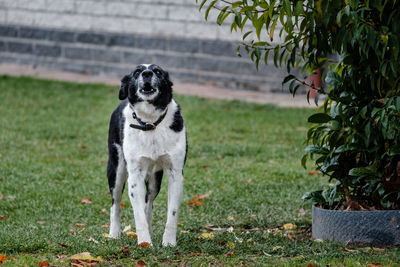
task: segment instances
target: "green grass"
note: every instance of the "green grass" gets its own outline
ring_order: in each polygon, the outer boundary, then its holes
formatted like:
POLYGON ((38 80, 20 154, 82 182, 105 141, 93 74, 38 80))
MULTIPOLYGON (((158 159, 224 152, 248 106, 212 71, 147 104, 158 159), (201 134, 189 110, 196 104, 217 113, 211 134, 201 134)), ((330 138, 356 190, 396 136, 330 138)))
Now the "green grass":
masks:
MULTIPOLYGON (((188 262, 195 266, 212 264, 221 265, 296 265, 305 266, 309 263, 354 266, 377 262, 384 264, 400 262, 399 248, 374 249, 353 247, 328 242, 318 243, 310 239, 311 224, 310 203, 305 203, 300 199, 304 192, 318 188, 327 183, 325 178, 309 174, 299 164, 304 149, 303 142, 307 128, 306 119, 313 110, 305 109, 278 108, 272 105, 260 105, 230 101, 213 101, 193 97, 175 96, 182 107, 188 131, 189 151, 185 174, 184 196, 179 219, 178 246, 174 248, 161 248, 161 240, 166 217, 166 178, 155 204, 153 248, 138 248, 134 239, 109 240, 102 235, 109 230, 101 227, 109 222, 110 197, 105 173, 107 157, 107 131, 110 114, 118 103, 117 94, 119 88, 102 85, 79 84, 1 76, 0 84, 0 215, 8 217, 0 220, 0 253, 9 257, 4 266, 36 265, 38 261, 49 261, 51 265, 69 265, 70 261, 58 257, 87 251, 106 260, 101 265, 133 265, 140 259, 151 265, 182 265, 188 262), (214 239, 199 240, 198 236, 204 232, 210 232, 210 224, 223 228, 233 227, 233 233, 225 231, 214 231, 214 239), (211 194, 199 207, 186 205, 194 195, 207 194, 211 194), (292 236, 282 229, 284 223, 297 224, 296 234, 292 236), (83 197, 92 199, 92 204, 80 203, 83 197), (129 244, 129 253, 123 253, 120 249, 129 244), (304 209, 306 214, 299 214, 299 209, 304 209), (86 224, 79 228, 76 223, 86 224), (343 251, 345 247, 354 251, 343 251)), ((122 225, 134 225, 132 210, 125 192, 122 225)))

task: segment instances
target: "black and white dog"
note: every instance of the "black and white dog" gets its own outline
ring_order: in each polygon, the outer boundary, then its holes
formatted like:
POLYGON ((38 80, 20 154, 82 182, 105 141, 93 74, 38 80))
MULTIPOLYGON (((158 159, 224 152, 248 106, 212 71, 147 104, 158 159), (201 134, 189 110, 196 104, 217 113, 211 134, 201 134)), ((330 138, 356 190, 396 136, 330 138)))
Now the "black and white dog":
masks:
POLYGON ((186 159, 187 147, 186 130, 179 106, 172 97, 172 83, 169 79, 168 73, 156 65, 141 64, 132 73, 122 78, 119 94, 120 104, 112 114, 110 123, 108 140, 109 156, 107 173, 112 200, 110 216, 110 228, 109 237, 116 238, 121 237, 121 210, 120 203, 126 180, 128 180, 129 197, 133 208, 137 235, 139 244, 146 242, 151 243, 153 202, 160 190, 162 176, 165 171, 168 181, 168 210, 166 226, 162 242, 164 246, 176 246, 176 239, 178 211, 181 200, 183 188, 183 170, 186 159))

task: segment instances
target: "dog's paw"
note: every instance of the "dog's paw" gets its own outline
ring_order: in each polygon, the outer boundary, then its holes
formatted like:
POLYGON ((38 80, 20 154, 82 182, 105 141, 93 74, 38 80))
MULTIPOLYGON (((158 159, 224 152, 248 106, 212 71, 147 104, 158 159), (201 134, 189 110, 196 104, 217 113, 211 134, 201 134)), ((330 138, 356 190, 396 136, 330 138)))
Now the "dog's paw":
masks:
POLYGON ((172 246, 172 247, 176 246, 176 237, 177 236, 173 235, 164 234, 162 244, 164 247, 168 246, 172 246))
POLYGON ((122 237, 122 232, 120 231, 110 231, 108 237, 109 238, 113 239, 117 239, 122 237))

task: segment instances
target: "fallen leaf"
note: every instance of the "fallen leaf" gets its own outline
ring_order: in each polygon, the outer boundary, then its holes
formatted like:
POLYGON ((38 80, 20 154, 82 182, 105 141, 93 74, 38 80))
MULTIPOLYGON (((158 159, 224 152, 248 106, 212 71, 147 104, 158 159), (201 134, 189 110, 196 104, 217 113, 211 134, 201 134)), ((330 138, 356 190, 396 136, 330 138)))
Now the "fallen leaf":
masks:
POLYGON ((74 225, 77 227, 82 227, 86 225, 83 223, 75 223, 74 225))
POLYGON ((131 231, 131 225, 126 226, 123 230, 123 232, 126 232, 131 231))
POLYGON ((229 249, 234 249, 235 247, 235 243, 233 242, 227 242, 226 245, 229 249))
POLYGON ((380 252, 385 249, 377 248, 373 247, 372 249, 377 252, 380 252))
POLYGON ((108 211, 104 208, 100 210, 102 211, 101 212, 102 214, 106 214, 107 212, 108 211))
POLYGON ((321 243, 324 241, 321 239, 314 239, 314 242, 321 243))
POLYGON ((339 250, 346 252, 358 252, 355 250, 351 250, 346 248, 342 248, 339 250))
POLYGON ((199 201, 194 204, 196 207, 201 205, 204 203, 201 201, 199 201))
POLYGON ((285 230, 289 230, 296 229, 297 226, 296 225, 291 223, 286 223, 288 224, 284 224, 283 227, 285 230))
POLYGON ((198 256, 201 254, 198 252, 191 252, 191 255, 194 256, 198 256))
POLYGON ((41 225, 45 224, 47 222, 45 221, 38 221, 37 223, 41 225))
POLYGON ((274 246, 272 249, 272 251, 276 251, 283 248, 282 246, 274 246))
POLYGON ((257 218, 257 214, 254 214, 250 215, 250 218, 254 219, 257 218))
POLYGON ((109 228, 110 227, 110 223, 109 223, 102 225, 101 228, 109 228))
POLYGON ((87 146, 86 145, 82 145, 81 148, 85 150, 86 148, 87 150, 87 146))
POLYGON ((88 252, 81 252, 83 253, 75 254, 73 255, 68 258, 70 260, 76 260, 89 261, 93 261, 100 262, 105 261, 100 257, 94 257, 88 252))
POLYGON ((120 207, 124 208, 126 205, 122 203, 120 203, 120 207))
POLYGON ((2 194, 0 194, 0 199, 1 201, 4 197, 4 195, 2 194))
POLYGON ((2 215, 0 215, 0 220, 3 219, 9 218, 7 217, 9 216, 2 215))
POLYGON ((63 254, 59 254, 55 256, 57 257, 56 258, 59 260, 67 257, 67 255, 63 254))
POLYGON ((198 201, 194 200, 190 202, 185 203, 187 204, 185 205, 193 205, 198 201))
POLYGON ((201 239, 206 239, 213 240, 214 238, 214 234, 212 233, 203 233, 196 238, 201 239))
POLYGON ((130 252, 129 248, 129 244, 125 245, 125 246, 121 248, 121 252, 127 254, 131 253, 130 252))
POLYGON ((59 243, 57 244, 61 246, 61 247, 68 248, 69 246, 65 244, 59 243))
POLYGON ((234 256, 234 253, 230 251, 225 254, 226 256, 230 257, 234 256))
POLYGON ((88 198, 82 198, 81 203, 90 204, 92 203, 92 200, 88 198))
POLYGON ((308 263, 307 267, 315 267, 317 266, 312 263, 308 263))
POLYGON ((4 263, 7 259, 8 261, 8 257, 4 255, 0 254, 0 263, 4 263))
POLYGON ((317 175, 320 173, 317 171, 312 171, 308 172, 308 175, 317 175))
POLYGON ((104 233, 103 236, 107 238, 109 237, 109 234, 108 233, 104 233))
POLYGON ((232 217, 234 216, 229 216, 228 215, 227 220, 236 221, 237 221, 237 218, 232 217))
POLYGON ((297 258, 295 259, 297 259, 301 260, 305 258, 303 255, 299 255, 295 257, 297 258))
POLYGON ((94 238, 90 237, 88 240, 88 241, 93 242, 97 244, 99 244, 99 241, 95 240, 94 238))
POLYGON ((253 180, 252 179, 248 179, 247 182, 248 183, 252 183, 253 180))
POLYGON ((36 262, 36 265, 41 266, 49 266, 49 262, 47 261, 39 261, 41 262, 36 262))
POLYGON ((181 233, 190 233, 190 231, 186 230, 180 230, 181 233))
POLYGON ((377 267, 384 266, 380 263, 370 263, 366 266, 371 267, 377 267))
POLYGON ((140 247, 145 248, 150 246, 151 245, 147 242, 143 242, 139 244, 140 247))
POLYGON ((72 229, 70 229, 69 232, 70 234, 74 234, 76 231, 72 229))
POLYGON ((135 267, 139 267, 146 266, 146 263, 142 260, 138 260, 138 261, 135 266, 135 267))
POLYGON ((126 234, 128 238, 132 238, 137 239, 137 234, 136 233, 132 231, 128 231, 127 233, 126 231, 126 234))
POLYGON ((202 168, 205 169, 210 167, 206 165, 203 165, 202 168))

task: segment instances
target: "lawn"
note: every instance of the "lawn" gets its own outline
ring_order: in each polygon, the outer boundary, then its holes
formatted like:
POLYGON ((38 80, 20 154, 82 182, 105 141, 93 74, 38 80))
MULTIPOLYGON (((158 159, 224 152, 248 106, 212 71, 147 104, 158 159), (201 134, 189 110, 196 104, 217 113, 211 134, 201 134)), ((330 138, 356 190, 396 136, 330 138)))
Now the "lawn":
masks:
MULTIPOLYGON (((155 203, 153 248, 137 247, 135 238, 126 236, 119 240, 109 240, 104 235, 108 230, 110 199, 105 172, 107 159, 107 135, 109 116, 118 103, 118 88, 104 85, 66 83, 28 78, 15 78, 0 76, 0 254, 6 256, 3 266, 34 266, 42 262, 60 266, 68 266, 74 261, 67 258, 80 252, 90 252, 92 256, 102 258, 101 266, 134 266, 140 259, 148 265, 229 265, 296 265, 365 266, 370 263, 393 264, 400 262, 399 248, 358 247, 326 242, 316 242, 311 239, 311 205, 300 198, 304 193, 327 183, 327 178, 311 174, 301 167, 300 161, 304 148, 303 142, 307 128, 306 119, 312 109, 279 108, 272 105, 261 105, 230 101, 217 101, 185 96, 175 96, 181 106, 188 131, 189 150, 187 164, 184 171, 185 180, 183 200, 181 207, 177 240, 178 246, 174 248, 162 248, 161 241, 166 215, 167 188, 165 179, 160 193, 155 203), (202 196, 197 205, 187 205, 197 196, 202 196), (296 229, 285 229, 284 225, 290 224, 296 225, 296 229)), ((134 226, 133 213, 125 191, 123 202, 122 226, 134 226)))

